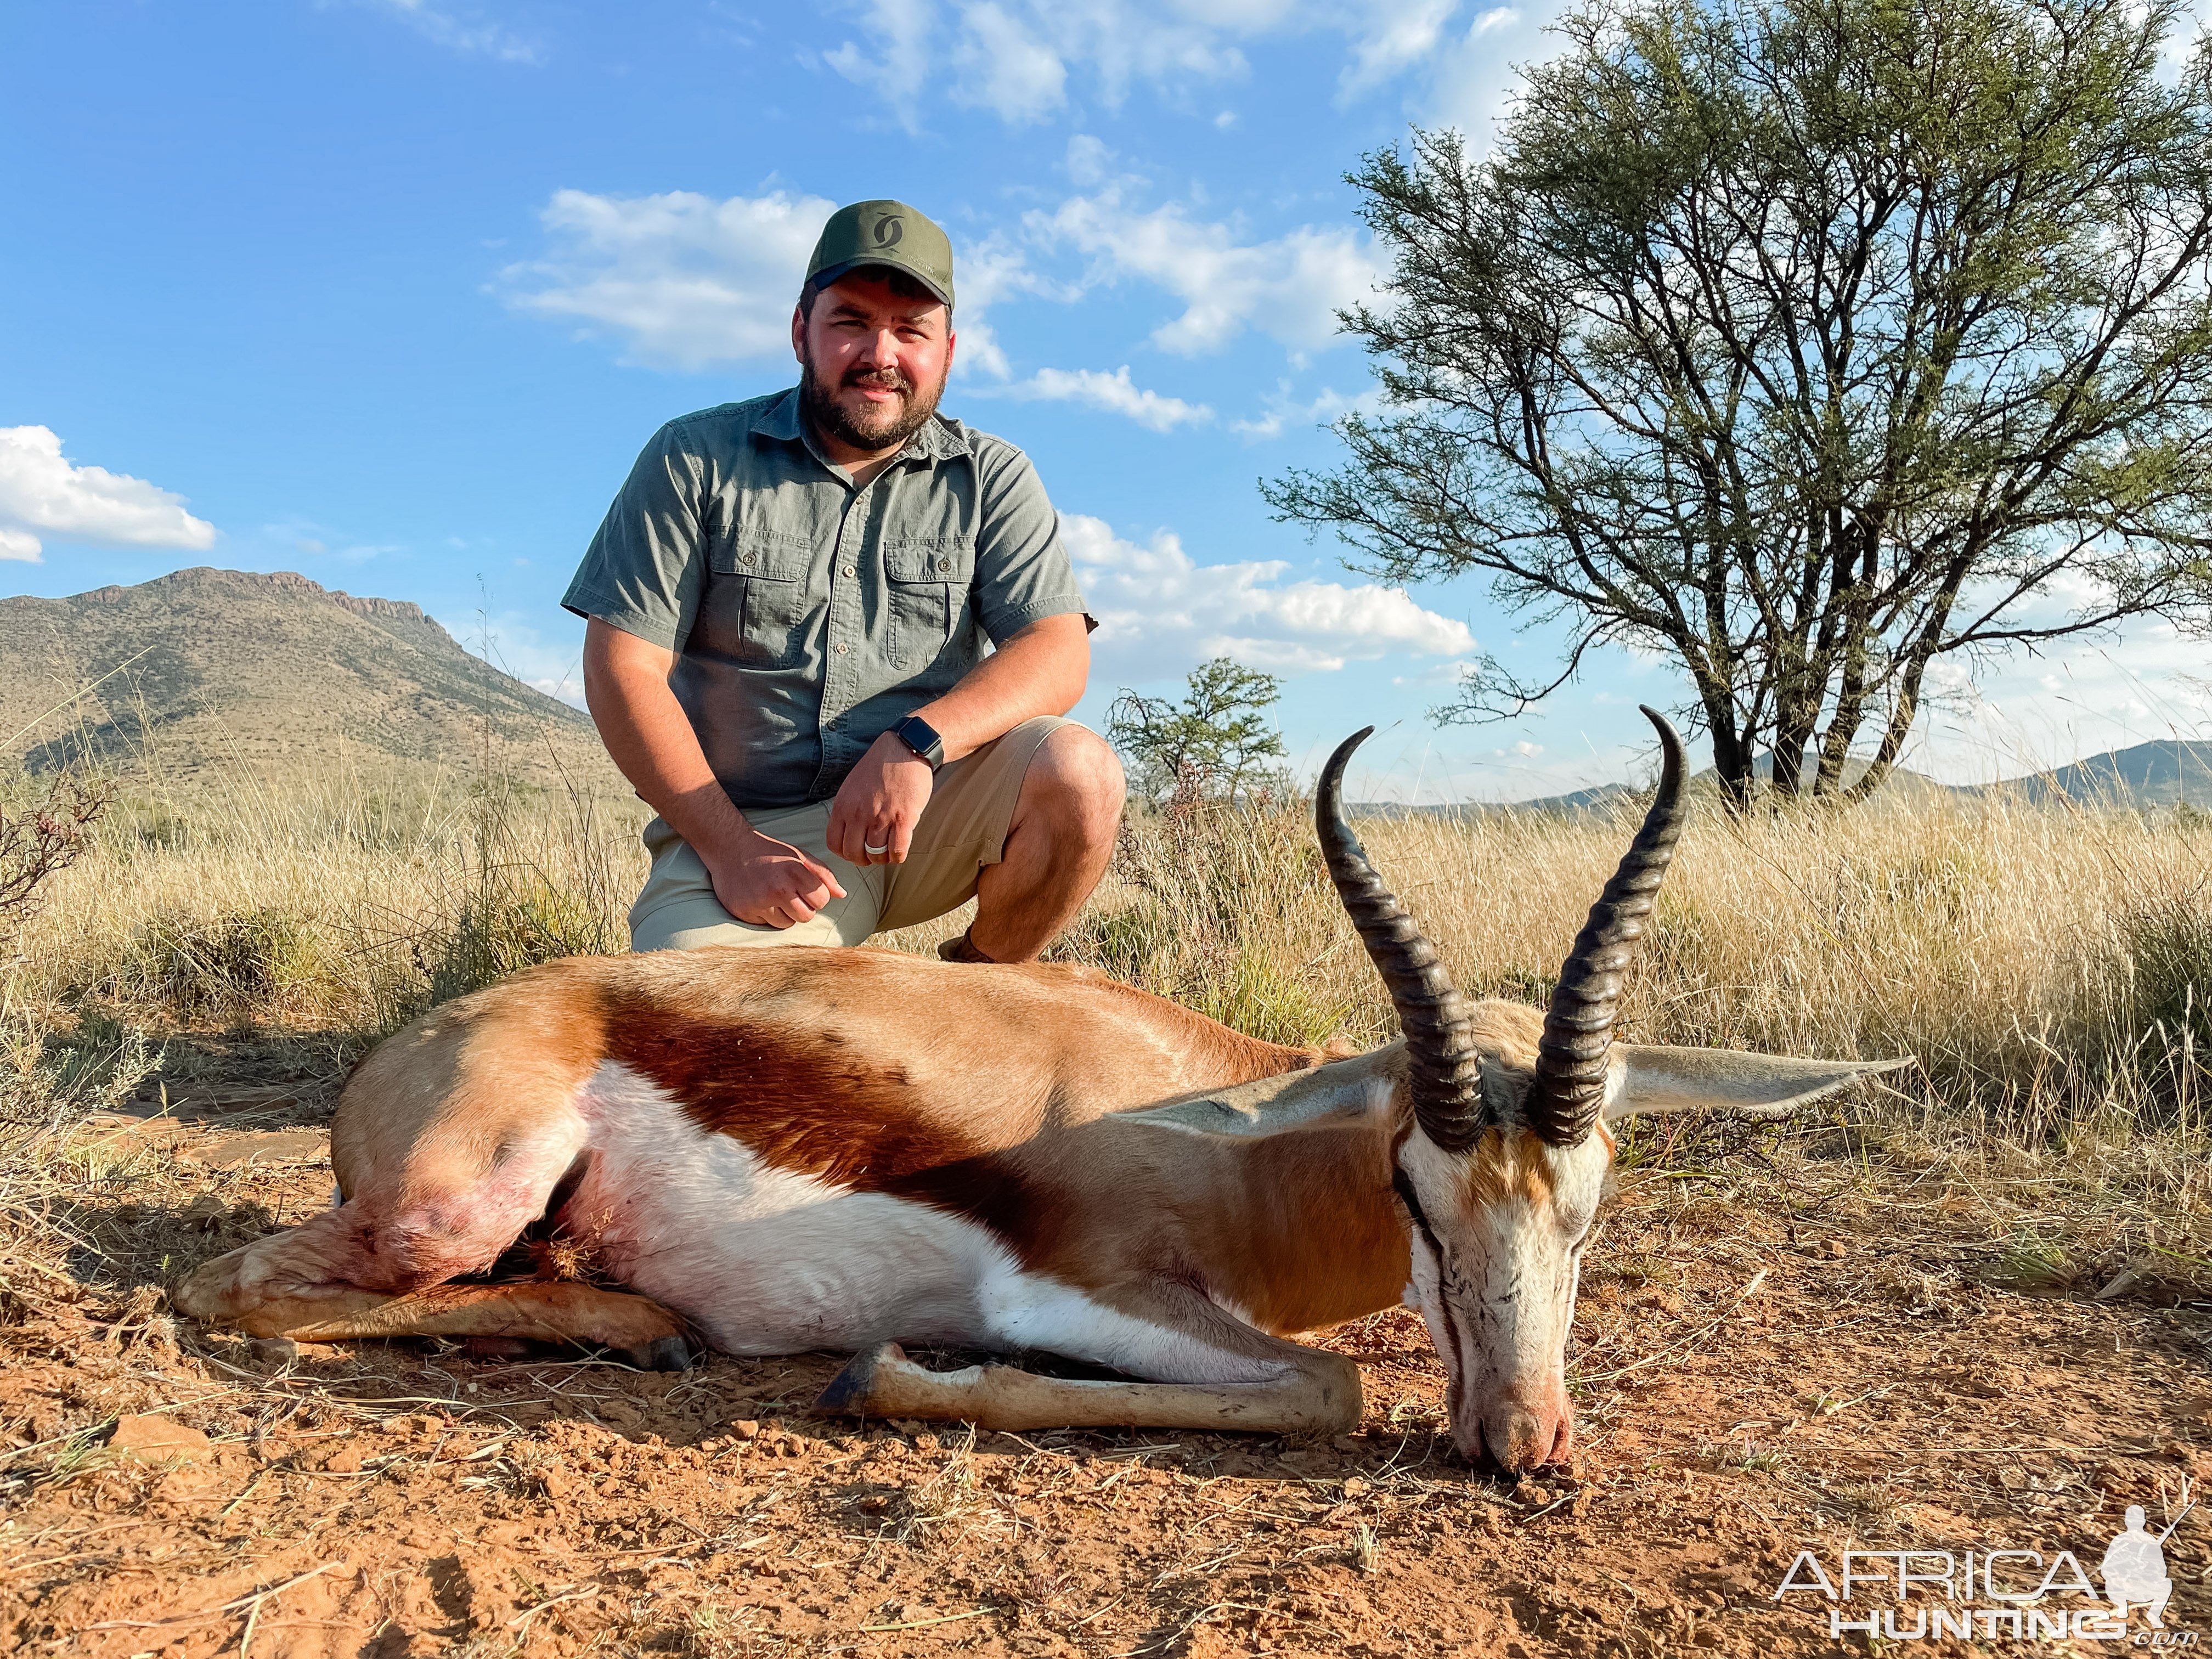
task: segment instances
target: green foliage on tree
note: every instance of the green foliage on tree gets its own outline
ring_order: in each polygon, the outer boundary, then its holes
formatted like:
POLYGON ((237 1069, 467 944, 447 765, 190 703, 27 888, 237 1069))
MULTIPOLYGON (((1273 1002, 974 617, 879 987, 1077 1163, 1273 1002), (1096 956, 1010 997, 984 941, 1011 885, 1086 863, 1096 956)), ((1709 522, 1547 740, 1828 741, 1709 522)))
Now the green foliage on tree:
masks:
POLYGON ((1107 737, 1123 757, 1133 793, 1155 802, 1171 799, 1235 799, 1258 788, 1287 787, 1279 764, 1286 751, 1269 714, 1281 696, 1279 678, 1243 666, 1226 656, 1214 659, 1191 671, 1183 699, 1147 698, 1123 688, 1109 711, 1107 737))
POLYGON ((1395 259, 1385 302, 1345 314, 1376 364, 1386 405, 1337 423, 1349 459, 1334 472, 1293 471, 1263 488, 1281 517, 1338 531, 1389 580, 1487 574, 1504 605, 1569 632, 1559 677, 1523 682, 1490 659, 1471 672, 1446 720, 1517 714, 1573 677, 1594 647, 1625 643, 1677 662, 1730 799, 1748 803, 1764 749, 1778 794, 1863 798, 1889 773, 1927 699, 1984 659, 2153 614, 2202 619, 2212 484, 2212 70, 2202 46, 2162 81, 2160 55, 2186 14, 2171 0, 1598 0, 1559 25, 1565 52, 1533 70, 1491 155, 1475 159, 1454 133, 1416 133, 1409 152, 1369 155, 1354 175, 1367 222, 1395 259))

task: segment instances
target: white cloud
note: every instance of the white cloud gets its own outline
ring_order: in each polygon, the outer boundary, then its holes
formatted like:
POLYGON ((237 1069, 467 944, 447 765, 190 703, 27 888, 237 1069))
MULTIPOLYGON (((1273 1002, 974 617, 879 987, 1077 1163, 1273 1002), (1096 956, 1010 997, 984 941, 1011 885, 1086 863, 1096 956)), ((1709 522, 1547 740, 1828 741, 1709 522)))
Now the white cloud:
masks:
POLYGON ((872 58, 849 40, 824 55, 824 61, 849 81, 875 92, 896 123, 912 131, 918 125, 919 113, 914 100, 928 78, 914 71, 927 64, 931 44, 941 31, 931 6, 914 0, 872 0, 864 11, 864 28, 875 39, 880 55, 872 58))
POLYGON ((1169 290, 1185 304, 1182 314, 1153 331, 1152 342, 1166 349, 1190 356, 1219 349, 1250 325, 1297 349, 1327 345, 1337 333, 1336 311, 1370 298, 1383 268, 1371 244, 1345 226, 1302 227, 1270 241, 1240 242, 1231 223, 1196 219, 1177 204, 1139 212, 1125 204, 1118 183, 1092 195, 1072 197, 1050 214, 1033 212, 1024 219, 1033 240, 1048 246, 1069 246, 1098 260, 1103 277, 1136 276, 1169 290))
POLYGON ((1395 655, 1442 656, 1471 654, 1476 644, 1466 624, 1422 609, 1402 592, 1370 584, 1356 587, 1312 580, 1281 584, 1285 562, 1259 561, 1201 566, 1191 558, 1174 533, 1162 531, 1146 546, 1118 538, 1106 522, 1085 514, 1061 514, 1061 526, 1091 610, 1101 624, 1093 644, 1102 659, 1102 678, 1142 680, 1180 673, 1197 661, 1224 653, 1261 669, 1292 673, 1334 671, 1352 660, 1371 660, 1395 655))
POLYGON ((1346 100, 1372 89, 1432 56, 1443 35, 1443 28, 1458 9, 1458 0, 1407 0, 1376 7, 1368 30, 1354 41, 1351 58, 1340 76, 1340 99, 1346 100))
MULTIPOLYGON (((851 8, 866 43, 848 39, 823 57, 831 69, 876 94, 888 119, 913 131, 921 125, 921 96, 940 87, 953 104, 989 111, 1011 125, 1033 125, 1084 100, 1114 109, 1139 84, 1173 93, 1249 78, 1245 46, 1263 40, 1320 33, 1337 36, 1346 60, 1340 83, 1342 100, 1361 96, 1410 73, 1432 70, 1447 46, 1447 28, 1460 10, 1460 0, 863 0, 851 8)), ((1513 7, 1498 7, 1479 17, 1466 38, 1498 29, 1520 15, 1513 7)), ((1234 124, 1237 112, 1225 109, 1213 118, 1219 127, 1234 124)))
POLYGON ((1304 428, 1325 425, 1348 411, 1370 412, 1380 407, 1380 390, 1372 387, 1353 397, 1346 397, 1326 387, 1312 398, 1303 402, 1295 399, 1288 380, 1279 381, 1277 391, 1264 400, 1264 412, 1258 416, 1231 422, 1231 429, 1254 440, 1274 439, 1292 425, 1304 428))
POLYGON ((1559 50, 1559 41, 1544 32, 1567 9, 1563 0, 1545 0, 1544 3, 1528 6, 1496 5, 1477 12, 1464 29, 1444 34, 1422 58, 1428 86, 1418 101, 1422 125, 1453 127, 1463 134, 1477 156, 1487 149, 1497 125, 1522 84, 1517 65, 1552 56, 1559 50))
POLYGON ((1079 132, 1069 139, 1064 164, 1069 178, 1081 188, 1093 188, 1106 183, 1112 175, 1112 165, 1117 159, 1116 153, 1095 136, 1079 132))
POLYGON ((789 354, 789 319, 812 247, 836 203, 785 192, 719 200, 687 191, 622 198, 564 188, 554 195, 540 218, 558 246, 544 261, 511 266, 502 275, 510 307, 534 314, 579 323, 586 333, 607 331, 623 340, 633 362, 684 369, 789 354))
POLYGON ((200 550, 214 544, 216 528, 186 512, 185 498, 143 480, 95 466, 74 465, 63 457, 61 438, 43 425, 0 428, 0 558, 38 562, 41 554, 40 532, 104 545, 200 550))
POLYGON ((1029 125, 1047 118, 1069 103, 1071 70, 1085 70, 1084 90, 1110 107, 1119 106, 1136 82, 1160 85, 1241 78, 1249 68, 1237 41, 1310 25, 1303 7, 1279 0, 1233 0, 1220 5, 1200 0, 957 0, 943 7, 926 0, 869 0, 859 17, 872 51, 848 40, 824 56, 826 63, 848 79, 877 92, 895 120, 912 130, 921 120, 915 100, 919 89, 942 85, 954 103, 990 111, 1012 125, 1029 125))
POLYGON ((398 19, 418 34, 437 45, 464 54, 489 57, 501 61, 533 64, 544 61, 543 46, 497 22, 485 19, 478 8, 434 4, 431 0, 355 0, 357 3, 398 19))
POLYGON ((1027 380, 1006 388, 1006 395, 1033 400, 1072 401, 1124 416, 1152 430, 1165 433, 1180 425, 1210 422, 1213 413, 1211 408, 1135 386, 1126 364, 1111 375, 1097 370, 1040 369, 1027 380))
POLYGON ((964 29, 952 54, 957 74, 952 84, 956 101, 994 110, 1007 121, 1018 124, 1039 120, 1064 104, 1066 65, 1058 52, 1004 8, 988 2, 963 9, 964 29))

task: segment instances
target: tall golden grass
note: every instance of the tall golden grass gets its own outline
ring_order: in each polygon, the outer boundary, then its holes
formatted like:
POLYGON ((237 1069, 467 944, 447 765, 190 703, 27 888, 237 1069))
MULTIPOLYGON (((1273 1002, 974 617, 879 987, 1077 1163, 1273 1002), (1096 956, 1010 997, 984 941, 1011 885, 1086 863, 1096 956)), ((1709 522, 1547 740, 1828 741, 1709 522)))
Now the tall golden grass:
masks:
MULTIPOLYGON (((1641 1039, 1844 1056, 1917 1055, 1922 1071, 1902 1086, 1926 1106, 2024 1139, 2091 1130, 2202 1144, 2212 1026, 2212 820, 2186 811, 2069 813, 1994 804, 1735 821, 1702 807, 1685 838, 1625 1008, 1625 1030, 1641 1039)), ((143 1025, 285 1025, 375 1036, 439 1000, 552 955, 625 949, 624 909, 644 872, 638 803, 605 792, 531 792, 507 783, 333 774, 275 786, 243 775, 191 793, 129 792, 22 934, 7 996, 20 1017, 66 1019, 73 1010, 143 1025)), ((1210 807, 1132 820, 1110 878, 1055 950, 1275 1039, 1382 1041, 1395 1029, 1387 1000, 1328 887, 1302 805, 1210 807)), ((1634 821, 1488 813, 1372 819, 1360 826, 1371 852, 1471 993, 1540 1000, 1634 821)), ((963 923, 957 916, 885 943, 924 949, 963 923)))

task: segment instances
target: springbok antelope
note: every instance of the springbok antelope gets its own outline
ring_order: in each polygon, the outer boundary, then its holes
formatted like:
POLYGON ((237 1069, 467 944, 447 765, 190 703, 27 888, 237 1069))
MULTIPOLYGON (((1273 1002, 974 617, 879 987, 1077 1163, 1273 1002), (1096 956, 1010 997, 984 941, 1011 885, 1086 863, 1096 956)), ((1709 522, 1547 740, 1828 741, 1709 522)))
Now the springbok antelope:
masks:
POLYGON ((1361 1415, 1355 1365, 1285 1339, 1404 1301, 1424 1315, 1448 1374, 1450 1430, 1463 1453, 1518 1471, 1564 1455, 1572 1437, 1563 1362, 1581 1257, 1615 1148, 1607 1123, 1632 1112, 1717 1105, 1771 1117, 1884 1066, 1615 1042, 1617 1000, 1684 821, 1684 753, 1674 729, 1648 708, 1664 746, 1663 777, 1646 820, 1568 956, 1547 1012, 1503 1001, 1462 1002, 1436 951, 1378 877, 1341 812, 1341 775, 1363 731, 1334 754, 1317 787, 1317 824, 1328 871, 1401 1018, 1404 1039, 1361 1055, 1267 1044, 1078 966, 951 964, 891 952, 824 949, 733 950, 556 961, 434 1010, 374 1051, 347 1085, 331 1128, 337 1206, 205 1265, 175 1293, 181 1311, 254 1333, 319 1340, 428 1334, 550 1338, 680 1366, 690 1334, 729 1353, 856 1352, 818 1402, 825 1412, 972 1421, 989 1428, 1110 1425, 1341 1432, 1361 1415), (608 1289, 572 1280, 470 1285, 536 1222, 580 1243, 608 1289), (936 1373, 907 1359, 899 1341, 1066 1355, 1142 1381, 1057 1380, 996 1364, 936 1373))

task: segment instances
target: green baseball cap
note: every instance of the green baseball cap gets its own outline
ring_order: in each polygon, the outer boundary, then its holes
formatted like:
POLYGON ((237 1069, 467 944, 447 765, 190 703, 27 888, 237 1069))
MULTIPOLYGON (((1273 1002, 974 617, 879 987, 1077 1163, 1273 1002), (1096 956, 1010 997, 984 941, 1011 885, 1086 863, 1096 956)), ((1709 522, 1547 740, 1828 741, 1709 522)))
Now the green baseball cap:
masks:
POLYGON ((901 270, 921 284, 951 309, 954 298, 951 247, 945 231, 919 210, 897 200, 880 199, 858 203, 838 209, 825 223, 807 268, 806 287, 826 286, 853 268, 882 264, 901 270))

